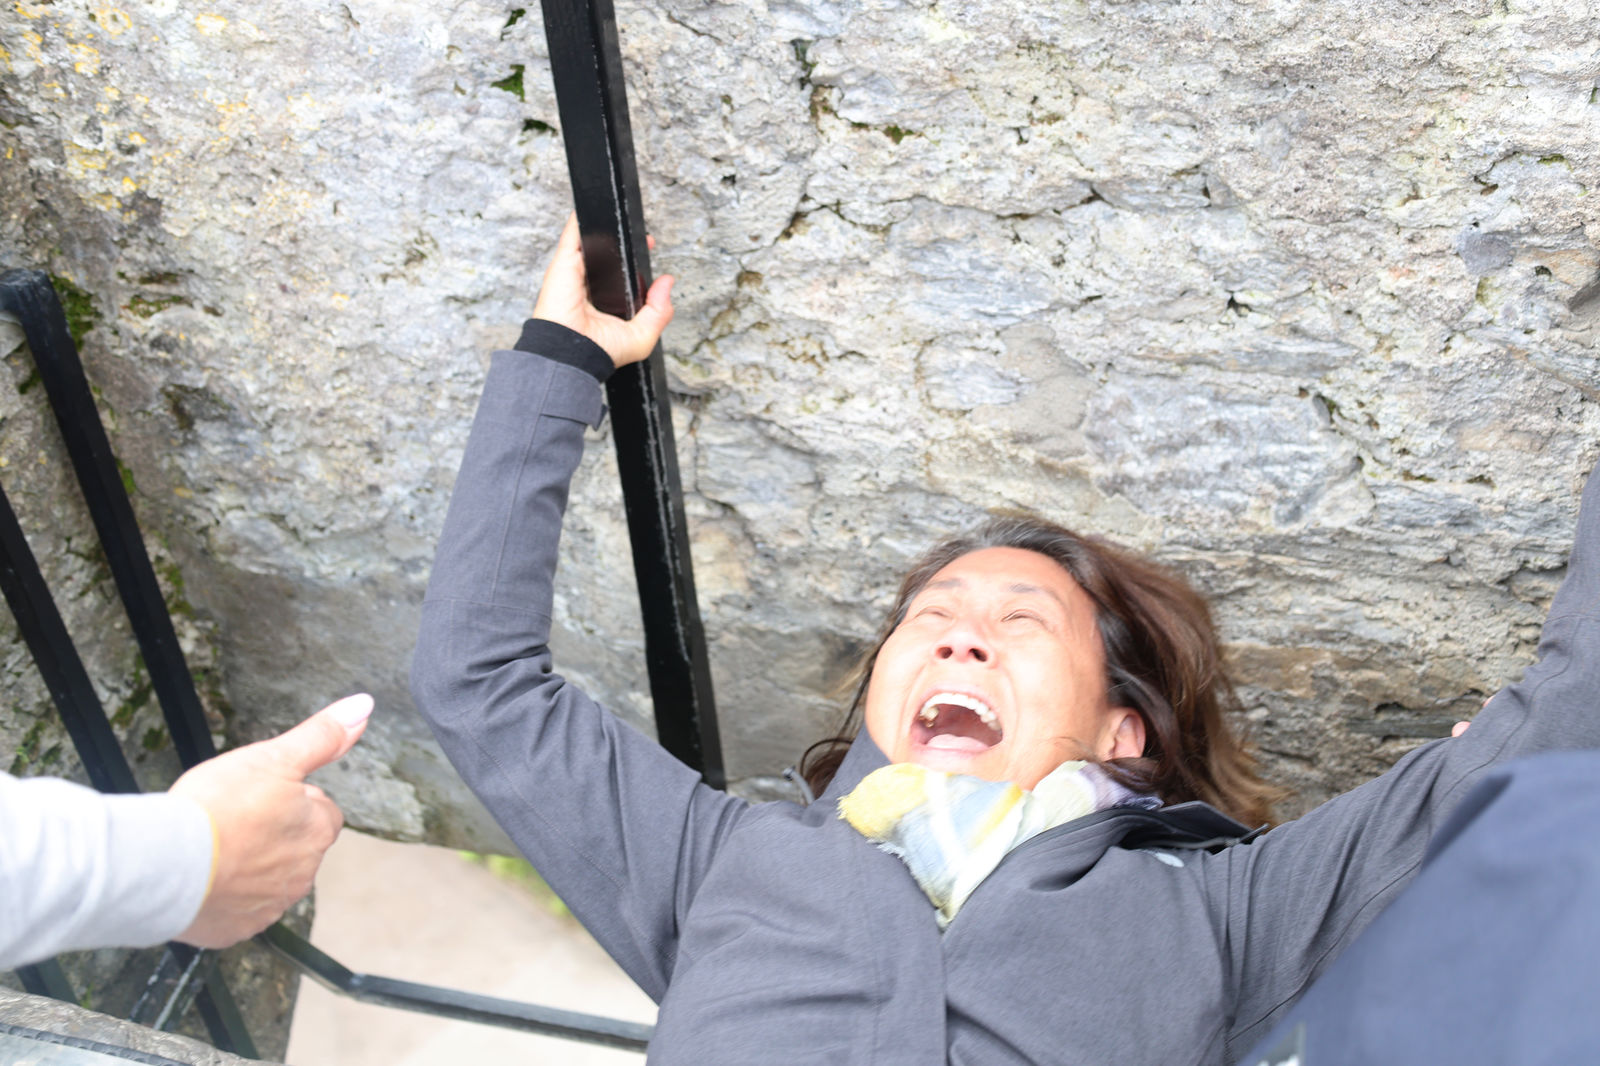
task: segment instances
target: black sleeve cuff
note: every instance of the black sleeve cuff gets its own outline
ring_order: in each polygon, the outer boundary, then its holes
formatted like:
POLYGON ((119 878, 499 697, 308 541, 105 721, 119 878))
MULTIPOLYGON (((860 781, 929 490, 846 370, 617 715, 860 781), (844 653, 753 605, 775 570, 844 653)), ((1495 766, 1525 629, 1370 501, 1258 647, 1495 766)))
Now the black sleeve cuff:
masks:
POLYGON ((540 355, 555 361, 588 372, 600 383, 604 384, 614 371, 615 367, 610 357, 601 347, 585 336, 563 325, 543 319, 528 319, 525 324, 514 349, 540 355))

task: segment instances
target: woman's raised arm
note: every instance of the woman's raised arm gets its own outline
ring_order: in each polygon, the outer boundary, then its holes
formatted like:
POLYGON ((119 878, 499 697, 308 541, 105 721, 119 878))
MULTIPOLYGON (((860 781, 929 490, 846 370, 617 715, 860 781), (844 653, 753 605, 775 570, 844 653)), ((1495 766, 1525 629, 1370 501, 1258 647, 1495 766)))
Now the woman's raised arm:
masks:
POLYGON ((1251 846, 1228 849, 1207 863, 1215 891, 1225 895, 1237 1006, 1234 1053, 1242 1053, 1255 1043, 1287 1007, 1413 878, 1437 829, 1488 770, 1511 759, 1544 751, 1600 747, 1600 471, 1596 469, 1584 490, 1576 536, 1566 574, 1544 626, 1536 661, 1520 680, 1497 693, 1467 728, 1413 750, 1386 774, 1275 830, 1251 846))
POLYGON ((559 535, 571 477, 582 454, 585 425, 599 426, 604 411, 600 383, 608 367, 646 357, 671 314, 666 277, 652 288, 646 311, 629 323, 603 315, 588 304, 575 223, 569 221, 538 304, 541 315, 528 323, 516 351, 495 352, 457 480, 428 586, 412 673, 413 695, 453 764, 508 834, 585 925, 649 995, 661 997, 675 960, 678 925, 720 839, 745 808, 744 803, 704 785, 696 774, 553 672, 547 641, 559 535))

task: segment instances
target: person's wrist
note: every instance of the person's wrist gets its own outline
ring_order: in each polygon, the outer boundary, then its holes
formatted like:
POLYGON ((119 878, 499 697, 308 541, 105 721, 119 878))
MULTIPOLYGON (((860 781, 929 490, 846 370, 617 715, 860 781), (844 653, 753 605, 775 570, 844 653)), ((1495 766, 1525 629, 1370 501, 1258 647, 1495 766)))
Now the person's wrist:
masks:
POLYGON ((591 338, 565 324, 535 315, 524 323, 523 330, 513 349, 539 355, 551 360, 585 371, 601 383, 607 381, 615 369, 615 362, 609 353, 591 338))
POLYGON ((202 896, 202 909, 215 887, 220 862, 221 850, 220 832, 216 819, 204 803, 182 791, 174 792, 169 790, 169 794, 189 804, 204 816, 211 841, 210 859, 205 890, 202 896))

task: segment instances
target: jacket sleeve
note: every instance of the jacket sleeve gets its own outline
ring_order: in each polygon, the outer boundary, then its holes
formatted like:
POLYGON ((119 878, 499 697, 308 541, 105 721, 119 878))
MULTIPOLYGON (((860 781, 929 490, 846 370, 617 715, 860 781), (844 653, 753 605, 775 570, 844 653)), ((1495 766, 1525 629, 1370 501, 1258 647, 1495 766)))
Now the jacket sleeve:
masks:
POLYGON ((662 997, 675 961, 679 925, 717 843, 746 805, 702 783, 698 775, 553 672, 547 644, 559 534, 571 477, 582 454, 584 424, 598 425, 603 411, 599 383, 586 371, 526 351, 495 352, 451 501, 426 594, 411 675, 414 698, 454 766, 512 839, 594 936, 650 996, 662 997))
POLYGON ((1437 828, 1488 769, 1506 760, 1547 750, 1600 747, 1600 476, 1591 473, 1583 495, 1574 547, 1540 639, 1537 661, 1520 680, 1497 693, 1462 737, 1431 741, 1408 754, 1388 773, 1267 834, 1253 845, 1228 849, 1207 862, 1209 888, 1220 896, 1238 1009, 1233 1026, 1233 1051, 1245 1052, 1270 1024, 1413 877, 1437 828))
POLYGON ((0 773, 0 971, 45 959, 62 951, 116 946, 143 947, 172 939, 191 924, 207 893, 214 844, 209 818, 200 806, 185 798, 164 794, 104 795, 78 785, 54 779, 16 779, 0 773))

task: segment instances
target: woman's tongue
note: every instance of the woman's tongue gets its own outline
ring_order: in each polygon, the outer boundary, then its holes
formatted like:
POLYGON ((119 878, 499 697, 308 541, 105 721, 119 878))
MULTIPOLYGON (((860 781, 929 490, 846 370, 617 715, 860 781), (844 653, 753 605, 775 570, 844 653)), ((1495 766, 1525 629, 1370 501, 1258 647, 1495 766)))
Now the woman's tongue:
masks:
POLYGON ((983 723, 977 714, 966 708, 946 706, 941 708, 937 717, 931 724, 918 720, 914 722, 913 731, 914 739, 925 748, 952 753, 976 754, 985 751, 999 741, 1000 735, 996 730, 983 723))

